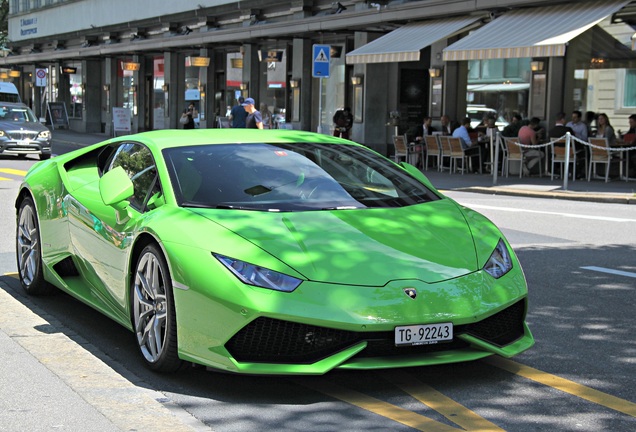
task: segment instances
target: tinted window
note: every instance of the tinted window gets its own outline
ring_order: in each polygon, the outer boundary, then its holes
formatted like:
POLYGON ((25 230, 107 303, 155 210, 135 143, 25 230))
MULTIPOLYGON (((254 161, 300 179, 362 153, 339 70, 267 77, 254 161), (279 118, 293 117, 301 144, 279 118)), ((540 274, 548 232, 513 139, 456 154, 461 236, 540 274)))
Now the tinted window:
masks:
POLYGON ((177 200, 183 206, 222 208, 237 208, 270 211, 293 211, 341 208, 396 207, 415 204, 438 199, 435 194, 390 161, 361 146, 345 145, 329 145, 314 143, 282 144, 238 144, 199 146, 172 148, 164 150, 164 154, 177 200))

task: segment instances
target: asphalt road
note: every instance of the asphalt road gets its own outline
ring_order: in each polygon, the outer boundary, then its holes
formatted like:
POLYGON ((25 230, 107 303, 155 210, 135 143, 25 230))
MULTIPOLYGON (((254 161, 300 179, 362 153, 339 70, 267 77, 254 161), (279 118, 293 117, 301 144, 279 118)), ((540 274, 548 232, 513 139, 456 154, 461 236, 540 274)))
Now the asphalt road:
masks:
POLYGON ((0 352, 12 354, 0 361, 0 375, 21 374, 22 391, 7 390, 0 377, 0 430, 73 430, 82 415, 98 430, 129 430, 153 423, 156 430, 167 430, 170 423, 177 430, 255 431, 409 431, 414 430, 437 431, 636 431, 636 341, 633 336, 636 282, 636 212, 632 206, 448 192, 456 200, 483 213, 501 227, 515 249, 524 268, 530 289, 529 324, 537 342, 534 348, 511 360, 494 358, 468 363, 391 371, 336 371, 320 377, 260 377, 228 375, 191 367, 175 375, 156 375, 141 365, 131 333, 64 294, 41 298, 25 297, 12 273, 15 269, 14 245, 15 215, 12 205, 20 178, 1 169, 20 167, 30 161, 0 160, 0 179, 0 303, 6 312, 0 320, 0 352))

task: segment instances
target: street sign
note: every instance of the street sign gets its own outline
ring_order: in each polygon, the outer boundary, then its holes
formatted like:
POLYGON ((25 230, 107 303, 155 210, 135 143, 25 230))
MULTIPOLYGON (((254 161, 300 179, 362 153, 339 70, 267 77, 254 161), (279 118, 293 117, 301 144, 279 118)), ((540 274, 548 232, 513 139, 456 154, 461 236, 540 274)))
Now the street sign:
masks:
POLYGON ((330 45, 313 45, 313 49, 312 76, 318 78, 329 78, 330 74, 330 45))
POLYGON ((35 83, 37 87, 46 87, 46 81, 47 83, 46 76, 46 69, 42 68, 38 68, 37 70, 36 68, 36 83, 35 83))

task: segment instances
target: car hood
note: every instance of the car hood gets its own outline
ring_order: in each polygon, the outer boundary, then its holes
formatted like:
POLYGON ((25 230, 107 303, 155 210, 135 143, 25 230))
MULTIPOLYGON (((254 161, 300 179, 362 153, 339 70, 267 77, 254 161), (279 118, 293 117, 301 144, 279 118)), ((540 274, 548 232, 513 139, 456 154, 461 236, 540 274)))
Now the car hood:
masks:
POLYGON ((324 282, 372 286, 382 286, 392 280, 407 279, 420 279, 428 284, 458 277, 477 270, 477 258, 471 231, 460 208, 451 200, 445 199, 423 204, 398 208, 295 212, 277 213, 229 210, 225 211, 197 209, 193 211, 220 224, 256 245, 290 266, 310 280, 324 282))
POLYGON ((45 126, 40 123, 34 122, 24 122, 4 121, 0 121, 0 130, 9 131, 18 131, 22 130, 27 131, 41 132, 47 130, 48 130, 45 126))

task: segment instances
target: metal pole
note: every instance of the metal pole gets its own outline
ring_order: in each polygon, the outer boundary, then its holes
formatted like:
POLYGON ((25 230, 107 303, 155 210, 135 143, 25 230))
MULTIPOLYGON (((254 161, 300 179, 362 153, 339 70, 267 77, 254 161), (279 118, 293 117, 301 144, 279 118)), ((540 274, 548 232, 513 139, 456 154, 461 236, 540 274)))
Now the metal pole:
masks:
MULTIPOLYGON (((493 186, 497 185, 498 168, 499 152, 500 132, 497 130, 495 142, 494 153, 492 160, 491 158, 492 163, 491 168, 493 175, 493 186)), ((491 137, 491 150, 492 148, 492 134, 491 137)))
POLYGON ((570 132, 566 132, 565 155, 565 164, 563 172, 563 190, 568 190, 569 165, 570 158, 571 136, 570 132))
POLYGON ((317 133, 322 133, 322 95, 323 79, 321 76, 319 79, 319 118, 317 130, 317 133))

